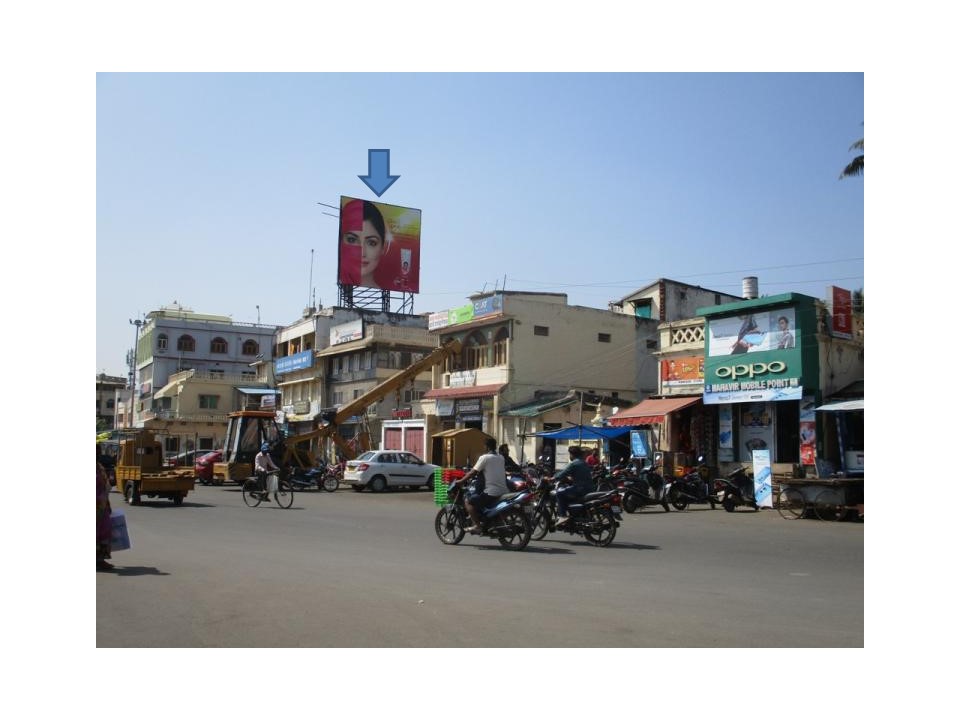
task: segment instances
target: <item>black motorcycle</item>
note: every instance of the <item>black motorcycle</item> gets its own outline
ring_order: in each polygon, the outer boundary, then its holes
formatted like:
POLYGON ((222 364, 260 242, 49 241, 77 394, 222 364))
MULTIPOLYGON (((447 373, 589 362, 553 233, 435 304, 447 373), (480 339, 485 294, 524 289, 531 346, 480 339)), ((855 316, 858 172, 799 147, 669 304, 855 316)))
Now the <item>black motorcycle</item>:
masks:
POLYGON ((335 492, 339 486, 339 477, 327 467, 317 467, 301 468, 292 466, 288 468, 287 479, 295 490, 302 490, 315 488, 324 490, 328 492, 335 492))
POLYGON ((644 508, 656 505, 662 507, 665 512, 670 512, 670 505, 667 499, 666 484, 656 465, 646 466, 642 459, 638 472, 625 471, 618 475, 615 471, 615 478, 619 480, 622 497, 622 506, 625 511, 632 514, 644 508))
POLYGON ((537 482, 536 487, 527 503, 528 512, 532 515, 532 539, 540 540, 549 532, 565 532, 582 535, 591 544, 603 547, 610 545, 615 538, 621 515, 620 489, 589 493, 577 503, 570 504, 568 508, 569 520, 563 525, 557 528, 555 482, 545 478, 537 482))
POLYGON ((716 508, 717 498, 711 492, 709 467, 704 463, 704 459, 701 455, 698 459, 698 466, 691 471, 667 484, 665 492, 667 501, 678 511, 683 511, 691 504, 700 504, 709 503, 711 510, 716 508))
MULTIPOLYGON (((531 538, 531 526, 523 506, 532 494, 528 489, 503 495, 497 504, 479 513, 481 518, 480 535, 497 539, 504 548, 511 550, 523 550, 528 544, 531 538)), ((443 544, 453 545, 458 544, 464 537, 466 528, 470 523, 470 518, 464 503, 467 490, 462 482, 452 482, 448 488, 448 503, 439 509, 435 519, 435 532, 443 544)))
POLYGON ((749 468, 739 467, 730 473, 724 478, 718 478, 716 485, 718 499, 723 507, 728 512, 734 512, 738 506, 749 506, 755 511, 759 511, 759 506, 756 500, 754 482, 752 472, 749 468))

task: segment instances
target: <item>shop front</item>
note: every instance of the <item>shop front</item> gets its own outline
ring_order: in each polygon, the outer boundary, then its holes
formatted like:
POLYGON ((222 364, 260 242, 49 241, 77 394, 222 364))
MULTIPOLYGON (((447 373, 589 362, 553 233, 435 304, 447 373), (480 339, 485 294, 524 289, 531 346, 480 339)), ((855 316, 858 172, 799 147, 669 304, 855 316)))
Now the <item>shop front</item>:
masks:
POLYGON ((703 455, 708 463, 712 464, 712 458, 709 428, 710 424, 702 403, 702 395, 692 396, 677 396, 645 399, 633 407, 607 418, 607 425, 611 427, 634 427, 643 437, 645 447, 650 448, 650 453, 659 453, 663 474, 672 475, 681 469, 695 464, 697 457, 703 455))
POLYGON ((496 426, 497 398, 505 383, 485 385, 431 389, 424 394, 424 400, 435 400, 435 410, 441 430, 464 429, 473 429, 491 433, 496 426))
POLYGON ((768 451, 771 463, 780 465, 779 472, 798 472, 803 464, 815 465, 817 421, 815 411, 819 388, 819 372, 814 299, 792 293, 784 295, 701 309, 707 319, 703 401, 705 406, 716 408, 717 465, 751 463, 756 451, 768 451))

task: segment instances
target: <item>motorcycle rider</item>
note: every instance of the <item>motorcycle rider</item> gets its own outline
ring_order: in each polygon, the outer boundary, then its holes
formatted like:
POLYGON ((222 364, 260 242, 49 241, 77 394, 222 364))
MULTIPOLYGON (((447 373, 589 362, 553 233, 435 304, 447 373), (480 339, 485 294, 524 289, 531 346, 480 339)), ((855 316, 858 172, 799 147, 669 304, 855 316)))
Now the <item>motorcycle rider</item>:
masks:
POLYGON ((506 472, 511 473, 520 472, 521 470, 520 466, 511 458, 509 451, 509 446, 506 444, 501 444, 498 451, 499 453, 504 459, 505 468, 506 472))
POLYGON ((568 451, 569 455, 572 459, 563 469, 552 478, 555 482, 569 477, 573 483, 557 488, 556 493, 556 509, 558 520, 556 527, 560 527, 570 520, 567 514, 568 506, 575 501, 581 499, 595 488, 590 466, 583 459, 583 448, 579 446, 571 446, 568 451))
POLYGON ((486 453, 480 456, 471 470, 467 472, 460 481, 465 488, 470 480, 480 473, 484 480, 483 488, 480 492, 469 494, 464 498, 465 506, 473 524, 465 530, 473 534, 480 533, 482 522, 478 511, 491 507, 496 504, 502 494, 506 494, 509 490, 506 483, 506 474, 504 457, 498 453, 496 440, 488 437, 485 443, 486 453))
POLYGON ((279 469, 274 463, 269 453, 270 445, 266 442, 261 445, 260 452, 256 455, 254 463, 254 471, 261 489, 263 500, 270 502, 269 493, 272 489, 266 486, 266 478, 271 471, 278 471, 279 469))

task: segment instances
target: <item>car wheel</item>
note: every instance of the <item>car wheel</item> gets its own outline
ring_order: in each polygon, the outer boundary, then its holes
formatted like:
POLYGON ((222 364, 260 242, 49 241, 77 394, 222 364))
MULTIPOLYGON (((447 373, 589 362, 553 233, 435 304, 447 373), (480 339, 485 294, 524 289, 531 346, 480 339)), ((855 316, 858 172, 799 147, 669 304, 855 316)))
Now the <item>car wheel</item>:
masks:
POLYGON ((378 493, 386 491, 387 485, 385 477, 381 475, 377 475, 371 479, 369 486, 372 492, 378 493))

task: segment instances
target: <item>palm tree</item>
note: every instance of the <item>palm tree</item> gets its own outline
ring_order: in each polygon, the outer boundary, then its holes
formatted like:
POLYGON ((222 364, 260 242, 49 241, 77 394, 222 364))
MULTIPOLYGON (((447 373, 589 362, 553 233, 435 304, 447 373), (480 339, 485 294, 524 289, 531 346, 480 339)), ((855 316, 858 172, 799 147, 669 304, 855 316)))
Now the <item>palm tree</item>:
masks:
POLYGON ((862 152, 864 148, 864 139, 862 138, 851 145, 850 150, 860 150, 862 153, 855 157, 843 170, 840 176, 840 179, 853 176, 859 176, 863 174, 864 170, 864 156, 862 152))

